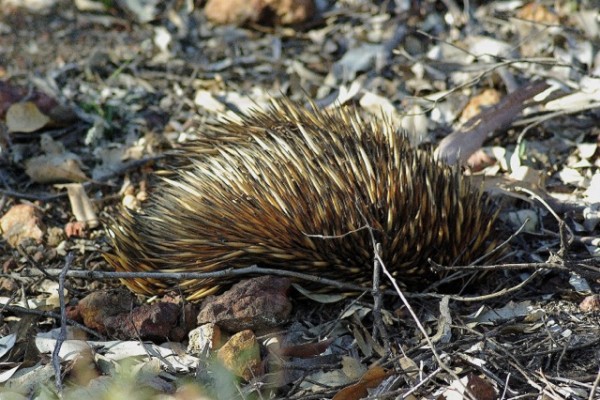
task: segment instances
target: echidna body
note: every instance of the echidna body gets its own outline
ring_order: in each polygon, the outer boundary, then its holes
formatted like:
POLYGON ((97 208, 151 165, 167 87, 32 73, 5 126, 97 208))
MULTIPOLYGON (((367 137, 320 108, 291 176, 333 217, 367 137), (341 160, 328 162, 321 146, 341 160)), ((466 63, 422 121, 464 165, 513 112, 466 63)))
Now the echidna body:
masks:
MULTIPOLYGON (((199 141, 179 155, 187 166, 163 181, 141 213, 127 213, 112 226, 115 254, 106 258, 119 271, 207 272, 232 267, 246 267, 254 264, 312 273, 335 279, 366 282, 372 277, 374 238, 381 244, 383 262, 400 280, 409 283, 429 273, 427 258, 444 264, 465 263, 487 251, 491 245, 487 242, 496 214, 494 207, 453 168, 441 165, 428 153, 413 149, 406 138, 385 122, 367 123, 352 108, 330 111, 308 110, 285 100, 273 102, 271 108, 242 118, 213 125, 204 131, 199 141)), ((196 280, 177 282, 137 279, 124 282, 134 291, 152 295, 178 286, 192 301, 214 292, 224 281, 196 280)))

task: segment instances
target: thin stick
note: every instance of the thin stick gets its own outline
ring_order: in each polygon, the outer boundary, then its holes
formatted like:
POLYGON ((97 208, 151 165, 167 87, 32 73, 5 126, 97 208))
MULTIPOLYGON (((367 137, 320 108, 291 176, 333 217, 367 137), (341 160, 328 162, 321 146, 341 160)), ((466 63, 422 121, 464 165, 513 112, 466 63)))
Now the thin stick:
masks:
POLYGON ((589 400, 593 400, 595 398, 595 394, 600 384, 600 368, 590 391, 590 393, 588 398, 589 400))
MULTIPOLYGON (((255 265, 242 268, 229 268, 218 271, 208 272, 123 272, 97 271, 72 270, 66 273, 68 277, 95 280, 128 279, 151 279, 164 280, 171 279, 175 280, 206 279, 227 278, 248 275, 270 275, 291 277, 335 287, 335 288, 361 292, 371 290, 363 286, 348 283, 344 283, 334 280, 297 272, 271 268, 262 268, 255 265)), ((30 269, 23 269, 17 274, 22 277, 31 277, 41 275, 41 272, 30 269)), ((46 277, 58 277, 61 271, 57 269, 48 269, 43 272, 46 277)))
POLYGON ((60 359, 59 355, 62 345, 66 339, 67 333, 67 328, 66 305, 64 295, 64 285, 67 273, 73 261, 73 253, 68 253, 65 260, 65 264, 59 276, 59 286, 58 290, 60 309, 61 310, 60 319, 61 325, 58 337, 52 355, 52 363, 55 374, 55 385, 59 394, 62 393, 63 388, 60 364, 60 359))
POLYGON ((386 353, 390 353, 390 342, 388 334, 383 322, 381 311, 383 300, 380 287, 381 265, 378 260, 381 254, 381 244, 377 243, 375 246, 375 254, 377 255, 374 259, 373 284, 372 295, 374 300, 373 313, 373 337, 376 338, 379 334, 384 344, 386 353))

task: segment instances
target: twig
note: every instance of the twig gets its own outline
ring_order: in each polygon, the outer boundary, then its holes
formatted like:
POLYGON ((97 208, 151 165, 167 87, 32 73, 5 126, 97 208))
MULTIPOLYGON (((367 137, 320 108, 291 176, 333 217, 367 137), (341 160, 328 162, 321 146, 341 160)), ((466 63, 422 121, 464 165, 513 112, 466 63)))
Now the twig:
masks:
POLYGON ((499 270, 524 270, 528 269, 543 270, 554 270, 561 271, 576 272, 582 276, 591 278, 592 279, 598 279, 600 276, 600 268, 593 265, 584 264, 587 262, 592 263, 596 261, 592 259, 586 259, 582 260, 576 261, 554 262, 515 263, 484 265, 450 266, 443 266, 434 262, 431 262, 433 268, 440 270, 445 270, 449 271, 456 270, 472 270, 476 271, 499 270))
MULTIPOLYGON (((207 272, 126 272, 92 271, 74 270, 66 272, 68 277, 92 280, 131 279, 149 279, 166 280, 170 279, 177 280, 200 279, 228 278, 249 275, 270 275, 291 277, 334 287, 340 289, 361 292, 370 290, 369 288, 349 283, 344 283, 334 280, 297 272, 271 268, 262 268, 255 265, 249 267, 239 268, 230 268, 219 271, 207 272)), ((41 272, 30 269, 24 269, 19 272, 19 276, 26 277, 40 276, 41 272)), ((55 269, 48 269, 43 272, 45 276, 56 278, 60 274, 61 270, 55 269)))
POLYGON ((56 388, 60 397, 62 394, 63 386, 62 382, 59 352, 67 336, 67 328, 66 305, 64 295, 64 286, 66 275, 73 261, 73 253, 68 253, 66 257, 64 266, 59 276, 59 286, 58 290, 60 309, 60 321, 61 325, 58 337, 52 355, 52 363, 55 374, 55 382, 56 388))
POLYGON ((522 282, 510 288, 502 289, 496 292, 485 295, 468 297, 462 296, 455 296, 451 295, 447 296, 454 301, 467 302, 472 302, 488 300, 507 295, 507 294, 518 291, 531 282, 540 272, 539 270, 535 270, 529 277, 522 282))
POLYGON ((431 262, 434 268, 442 270, 473 270, 477 271, 500 270, 513 270, 536 269, 563 270, 568 270, 564 263, 550 262, 517 263, 515 263, 484 265, 449 266, 443 266, 434 262, 431 262))
POLYGON ((508 372, 504 383, 502 395, 501 394, 500 400, 504 400, 506 397, 507 393, 509 390, 509 381, 511 376, 511 372, 508 372))
MULTIPOLYGON (((52 312, 48 311, 43 311, 34 309, 30 309, 18 306, 11 306, 4 303, 0 312, 6 311, 17 314, 23 314, 40 316, 46 318, 50 318, 60 320, 62 315, 52 312)), ((105 340, 107 339, 98 333, 92 330, 74 320, 67 319, 67 323, 78 328, 95 337, 100 340, 105 340)))
POLYGON ((558 393, 557 394, 555 389, 556 385, 549 381, 543 371, 539 371, 538 374, 540 381, 542 381, 545 385, 543 392, 542 390, 543 397, 549 397, 553 399, 560 400, 564 399, 565 398, 558 393))
POLYGON ((514 232, 505 240, 500 244, 490 251, 480 257, 470 264, 473 265, 480 264, 484 260, 490 257, 501 250, 501 249, 505 247, 515 238, 523 231, 529 220, 530 219, 526 219, 520 227, 514 232))
MULTIPOLYGON (((165 157, 165 155, 159 155, 129 162, 124 164, 121 168, 111 173, 101 177, 93 181, 88 181, 81 184, 86 188, 93 185, 102 184, 107 185, 103 182, 118 176, 119 176, 130 170, 133 170, 139 168, 149 162, 157 160, 165 157)), ((52 195, 37 193, 30 193, 20 192, 8 189, 0 189, 0 194, 5 195, 9 197, 34 201, 42 201, 44 202, 56 200, 67 196, 67 191, 62 191, 52 195)))
POLYGON ((376 339, 378 332, 385 346, 386 353, 390 353, 390 342, 388 334, 383 322, 381 313, 382 303, 382 295, 380 287, 381 264, 378 262, 378 256, 380 259, 381 249, 381 244, 376 242, 375 247, 374 267, 373 276, 372 295, 374 300, 373 313, 373 337, 376 339))
POLYGON ((438 368, 422 379, 415 384, 411 384, 410 390, 406 391, 406 388, 401 388, 396 390, 370 396, 362 398, 364 400, 373 400, 393 398, 394 399, 402 399, 411 398, 411 396, 423 386, 430 381, 443 370, 440 366, 438 368))
POLYGON ((592 400, 596 398, 595 395, 596 392, 600 384, 600 369, 599 367, 598 373, 590 391, 590 393, 588 399, 588 400, 592 400))
MULTIPOLYGON (((481 256, 466 267, 458 267, 454 266, 450 267, 441 265, 436 263, 430 258, 427 260, 434 271, 465 270, 473 269, 477 271, 482 271, 486 269, 492 269, 484 266, 478 266, 482 261, 492 256, 506 246, 517 236, 522 232, 528 221, 526 220, 517 231, 511 234, 511 236, 488 252, 481 256)), ((457 279, 461 279, 464 275, 451 274, 440 279, 427 287, 427 292, 457 279)), ((505 269, 501 266, 498 266, 498 269, 505 269)))
POLYGON ((559 224, 561 245, 561 249, 559 251, 559 255, 563 258, 567 258, 567 253, 569 248, 573 241, 574 235, 573 231, 568 226, 558 215, 553 209, 543 198, 539 196, 534 192, 528 189, 523 187, 518 186, 513 189, 518 192, 522 192, 527 194, 542 204, 554 217, 559 224), (566 237, 567 231, 569 235, 569 238, 566 237))
POLYGON ((523 87, 519 90, 508 95, 493 107, 485 110, 469 120, 460 128, 444 138, 440 143, 435 151, 436 157, 450 165, 459 164, 465 164, 469 157, 483 144, 489 133, 508 126, 515 120, 520 112, 526 108, 526 101, 550 87, 546 82, 540 81, 523 87))
MULTIPOLYGON (((430 337, 410 304, 397 283, 397 282, 387 268, 384 262, 378 253, 376 251, 374 255, 379 262, 382 270, 394 288, 397 294, 400 298, 402 302, 406 307, 413 320, 422 334, 434 357, 439 366, 444 370, 458 382, 460 382, 460 380, 456 373, 442 360, 435 347, 430 337)), ((469 388, 465 386, 464 389, 468 398, 477 399, 471 392, 469 388)), ((372 230, 369 231, 373 243, 376 243, 375 237, 372 230)))

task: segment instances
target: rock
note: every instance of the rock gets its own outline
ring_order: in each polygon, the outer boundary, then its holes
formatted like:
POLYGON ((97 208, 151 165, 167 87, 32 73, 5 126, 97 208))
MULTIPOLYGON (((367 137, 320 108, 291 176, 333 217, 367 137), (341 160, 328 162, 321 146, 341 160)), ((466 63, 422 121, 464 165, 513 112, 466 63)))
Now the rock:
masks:
POLYGON ((290 314, 292 307, 287 294, 291 281, 286 278, 279 278, 271 276, 264 276, 241 281, 234 285, 231 289, 219 296, 210 296, 203 302, 198 317, 198 324, 213 323, 230 332, 237 332, 247 329, 251 329, 258 332, 278 326, 286 322, 290 314))
POLYGON ((0 229, 4 239, 13 247, 17 247, 23 241, 27 239, 32 239, 38 242, 42 241, 46 228, 42 220, 42 214, 39 209, 32 205, 28 204, 18 204, 11 207, 0 219, 0 229))
POLYGON ((315 10, 314 0, 209 0, 206 5, 204 11, 208 19, 215 23, 222 24, 228 24, 243 25, 249 23, 256 23, 268 25, 274 25, 278 24, 287 25, 292 25, 301 23, 306 21, 313 17, 315 10))

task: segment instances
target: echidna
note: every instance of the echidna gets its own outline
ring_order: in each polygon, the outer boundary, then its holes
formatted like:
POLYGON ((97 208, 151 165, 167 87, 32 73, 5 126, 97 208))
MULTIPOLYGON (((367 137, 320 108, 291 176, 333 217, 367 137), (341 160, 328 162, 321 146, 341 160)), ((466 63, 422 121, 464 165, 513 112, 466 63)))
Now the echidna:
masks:
MULTIPOLYGON (((324 111, 304 108, 288 100, 273 101, 270 108, 241 118, 215 124, 204 130, 197 143, 183 151, 177 164, 187 165, 160 183, 141 213, 126 212, 112 227, 115 254, 107 255, 108 262, 118 271, 205 272, 256 264, 317 274, 325 277, 364 282, 372 277, 373 253, 372 231, 382 247, 382 259, 400 280, 409 284, 431 273, 427 261, 428 257, 442 264, 466 263, 491 248, 488 238, 497 213, 494 206, 464 180, 457 169, 439 164, 430 153, 412 148, 406 137, 384 121, 368 123, 352 108, 324 111)), ((178 282, 136 279, 124 282, 133 291, 151 295, 178 286, 192 301, 212 293, 227 281, 193 280, 178 282)))

